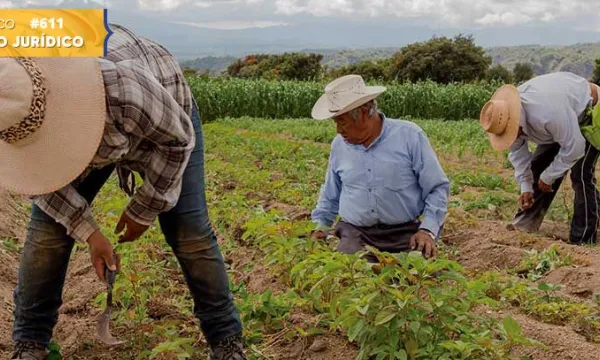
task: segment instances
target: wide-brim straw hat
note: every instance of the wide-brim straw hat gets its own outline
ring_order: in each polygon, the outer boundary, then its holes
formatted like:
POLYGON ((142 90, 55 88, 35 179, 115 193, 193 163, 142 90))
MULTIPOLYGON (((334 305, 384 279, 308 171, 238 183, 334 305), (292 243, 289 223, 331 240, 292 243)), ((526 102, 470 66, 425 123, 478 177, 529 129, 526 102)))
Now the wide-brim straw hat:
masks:
POLYGON ((23 195, 38 195, 50 193, 60 189, 69 184, 86 169, 96 153, 101 140, 107 115, 104 85, 99 62, 96 58, 0 58, 0 142, 0 186, 11 192, 23 195))
POLYGON ((480 113, 480 124, 487 133, 489 137, 491 145, 495 150, 502 151, 508 149, 514 142, 518 136, 520 123, 521 107, 521 103, 519 91, 514 85, 506 84, 496 90, 489 101, 484 104, 480 113))
POLYGON ((362 77, 358 75, 346 75, 334 80, 326 85, 324 94, 317 100, 312 109, 312 116, 314 119, 321 120, 332 118, 354 109, 374 99, 387 89, 383 86, 366 86, 362 77))

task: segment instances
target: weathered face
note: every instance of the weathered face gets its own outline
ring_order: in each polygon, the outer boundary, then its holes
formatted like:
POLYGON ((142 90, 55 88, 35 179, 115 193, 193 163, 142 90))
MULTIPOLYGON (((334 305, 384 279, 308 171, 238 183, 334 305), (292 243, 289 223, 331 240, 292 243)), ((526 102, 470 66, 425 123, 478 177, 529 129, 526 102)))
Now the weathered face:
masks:
POLYGON ((348 112, 332 119, 335 121, 337 133, 341 135, 344 139, 346 141, 352 144, 361 144, 368 136, 368 128, 366 125, 367 110, 360 107, 358 119, 356 122, 348 112))

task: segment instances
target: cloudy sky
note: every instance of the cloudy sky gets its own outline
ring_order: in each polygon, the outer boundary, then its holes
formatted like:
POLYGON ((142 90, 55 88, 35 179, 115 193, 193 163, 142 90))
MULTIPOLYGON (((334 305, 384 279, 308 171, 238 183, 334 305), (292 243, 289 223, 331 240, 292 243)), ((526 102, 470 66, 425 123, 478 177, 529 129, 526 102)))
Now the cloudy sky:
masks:
MULTIPOLYGON (((375 46, 390 45, 395 35, 389 32, 403 30, 397 37, 404 42, 411 40, 411 32, 414 28, 414 42, 433 35, 449 35, 453 33, 472 33, 481 45, 516 45, 525 43, 558 44, 597 41, 600 37, 600 0, 0 0, 0 7, 36 6, 41 7, 77 7, 82 6, 109 7, 109 14, 123 22, 134 22, 133 18, 157 19, 163 28, 169 24, 190 29, 212 29, 236 34, 249 29, 274 29, 295 28, 304 33, 302 26, 322 26, 325 32, 335 31, 335 24, 344 24, 349 39, 368 32, 375 46)), ((269 32, 264 31, 253 36, 271 36, 269 32)), ((270 39, 256 39, 264 42, 270 39)), ((323 33, 325 39, 330 35, 323 33)))
POLYGON ((251 26, 265 26, 265 24, 293 23, 296 17, 304 15, 325 18, 335 18, 371 20, 384 19, 401 21, 406 20, 452 27, 469 28, 511 26, 528 24, 550 26, 554 22, 568 23, 575 29, 600 31, 600 1, 596 0, 105 0, 83 0, 79 1, 57 0, 0 0, 0 5, 17 6, 21 3, 35 4, 47 6, 59 6, 63 4, 88 3, 123 9, 136 9, 142 12, 162 14, 166 17, 192 17, 202 19, 205 26, 214 21, 216 27, 221 27, 220 23, 234 25, 236 21, 251 26))

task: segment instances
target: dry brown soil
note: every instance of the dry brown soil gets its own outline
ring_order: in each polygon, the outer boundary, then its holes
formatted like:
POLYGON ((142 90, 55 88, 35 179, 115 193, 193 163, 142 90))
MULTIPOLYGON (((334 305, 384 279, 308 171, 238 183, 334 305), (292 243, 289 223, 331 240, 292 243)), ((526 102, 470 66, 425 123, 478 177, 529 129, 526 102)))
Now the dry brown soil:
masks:
MULTIPOLYGON (((89 260, 89 255, 85 252, 80 251, 73 254, 64 291, 63 299, 64 303, 60 310, 59 321, 55 333, 55 338, 62 347, 66 358, 82 343, 95 343, 95 317, 98 313, 93 307, 93 300, 103 289, 91 267, 89 260)), ((0 359, 9 359, 12 346, 11 332, 13 303, 12 298, 14 288, 17 282, 18 258, 18 252, 0 244, 0 359)), ((18 239, 18 245, 22 245, 25 235, 28 214, 23 199, 12 197, 0 191, 0 242, 13 237, 18 239)))

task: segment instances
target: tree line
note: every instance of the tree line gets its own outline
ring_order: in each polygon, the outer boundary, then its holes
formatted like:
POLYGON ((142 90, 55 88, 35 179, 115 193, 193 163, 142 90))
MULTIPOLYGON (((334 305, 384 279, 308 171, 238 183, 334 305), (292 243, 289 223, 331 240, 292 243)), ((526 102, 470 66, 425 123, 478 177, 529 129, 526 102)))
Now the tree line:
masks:
MULTIPOLYGON (((536 75, 529 63, 518 63, 511 69, 498 65, 493 65, 490 57, 485 55, 484 48, 475 44, 473 37, 460 34, 453 38, 443 37, 434 37, 427 41, 413 43, 403 47, 391 57, 377 61, 364 61, 331 70, 322 65, 323 55, 314 53, 252 54, 236 60, 227 67, 224 76, 234 78, 284 80, 328 80, 348 74, 358 74, 368 81, 372 80, 384 83, 430 81, 442 84, 455 83, 500 82, 518 84, 528 80, 536 75)), ((594 75, 590 80, 599 83, 600 79, 600 59, 596 59, 594 75)))
POLYGON ((519 83, 530 79, 535 75, 530 64, 524 63, 519 63, 515 65, 514 69, 510 70, 501 65, 492 66, 492 59, 485 55, 484 48, 475 44, 471 36, 458 35, 454 38, 441 37, 422 42, 407 45, 390 58, 376 63, 368 61, 357 63, 329 72, 330 77, 336 77, 351 73, 357 73, 370 80, 412 82, 428 80, 443 84, 458 82, 463 83, 470 83, 484 81, 490 82, 519 83))

